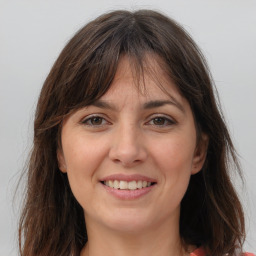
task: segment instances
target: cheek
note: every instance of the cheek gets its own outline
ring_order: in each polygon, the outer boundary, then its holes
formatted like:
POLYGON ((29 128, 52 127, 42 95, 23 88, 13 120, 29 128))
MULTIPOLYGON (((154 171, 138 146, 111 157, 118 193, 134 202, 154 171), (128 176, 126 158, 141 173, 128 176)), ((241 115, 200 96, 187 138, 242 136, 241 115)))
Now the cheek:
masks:
POLYGON ((177 197, 177 200, 181 200, 188 186, 191 175, 193 161, 194 151, 195 144, 193 140, 189 140, 182 137, 179 140, 177 136, 175 139, 166 140, 163 142, 154 145, 156 146, 154 156, 155 162, 159 169, 162 175, 165 186, 165 192, 168 193, 169 197, 177 197))
POLYGON ((98 146, 97 148, 97 143, 90 143, 90 140, 85 140, 81 136, 77 135, 78 136, 66 137, 62 142, 63 150, 66 166, 68 179, 72 190, 77 200, 81 194, 87 194, 87 190, 89 191, 90 188, 96 184, 97 180, 95 174, 95 170, 99 164, 101 156, 100 150, 98 146))
POLYGON ((161 165, 163 170, 168 174, 170 169, 171 170, 178 173, 186 170, 190 171, 192 166, 193 160, 194 155, 195 143, 192 143, 187 140, 174 138, 175 139, 172 139, 166 140, 161 143, 154 143, 155 147, 154 153, 156 161, 158 161, 158 164, 161 165))
POLYGON ((99 145, 101 143, 97 143, 97 140, 93 140, 93 143, 90 139, 86 139, 79 137, 73 137, 70 139, 66 138, 63 142, 63 150, 66 163, 68 180, 73 194, 83 209, 86 209, 86 206, 92 204, 93 196, 93 192, 98 182, 96 170, 103 160, 103 147, 99 145))
POLYGON ((100 162, 105 152, 104 143, 101 141, 82 136, 78 134, 78 135, 74 136, 63 141, 63 148, 67 169, 69 171, 82 171, 88 174, 94 170, 100 162))

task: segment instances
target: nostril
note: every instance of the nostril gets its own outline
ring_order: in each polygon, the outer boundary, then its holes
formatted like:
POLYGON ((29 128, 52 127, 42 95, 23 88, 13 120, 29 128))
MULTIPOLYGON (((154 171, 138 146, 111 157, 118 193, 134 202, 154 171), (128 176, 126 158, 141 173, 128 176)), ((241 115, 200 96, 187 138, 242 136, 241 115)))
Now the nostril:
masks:
POLYGON ((122 136, 118 137, 117 139, 113 141, 113 144, 110 149, 109 154, 110 159, 115 163, 121 164, 124 166, 132 166, 139 163, 143 162, 147 158, 147 154, 142 142, 138 139, 132 138, 130 138, 128 131, 125 135, 123 132, 122 136))

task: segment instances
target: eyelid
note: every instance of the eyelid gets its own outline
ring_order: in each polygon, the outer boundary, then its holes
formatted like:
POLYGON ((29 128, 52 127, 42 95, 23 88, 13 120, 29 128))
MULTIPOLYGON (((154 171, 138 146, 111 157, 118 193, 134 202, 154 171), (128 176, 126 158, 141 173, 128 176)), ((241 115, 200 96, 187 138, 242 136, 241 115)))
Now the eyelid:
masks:
MULTIPOLYGON (((98 128, 103 126, 113 124, 107 119, 109 119, 105 114, 99 113, 94 113, 86 116, 81 119, 80 123, 83 125, 90 127, 98 128), (88 122, 94 118, 96 118, 97 117, 102 119, 104 123, 98 124, 90 124, 86 122, 88 122)), ((177 121, 172 117, 168 115, 160 113, 156 113, 147 117, 145 124, 159 127, 166 127, 171 126, 177 123, 177 121), (165 124, 151 124, 152 120, 153 122, 155 118, 161 118, 165 120, 165 124)))
POLYGON ((81 124, 93 127, 97 127, 104 126, 106 124, 110 124, 110 123, 105 116, 106 115, 104 115, 100 113, 95 114, 97 113, 93 114, 90 114, 82 118, 82 120, 80 122, 81 124), (104 120, 105 123, 103 124, 95 125, 91 124, 87 124, 86 122, 96 117, 101 118, 103 120, 104 120))
MULTIPOLYGON (((170 123, 166 125, 167 124, 161 125, 154 125, 156 126, 168 126, 176 124, 177 122, 176 120, 168 115, 162 114, 158 113, 160 114, 155 114, 150 116, 148 119, 149 120, 145 123, 149 125, 149 123, 155 119, 156 118, 162 118, 168 122, 170 123)), ((155 124, 151 124, 153 125, 155 124)))

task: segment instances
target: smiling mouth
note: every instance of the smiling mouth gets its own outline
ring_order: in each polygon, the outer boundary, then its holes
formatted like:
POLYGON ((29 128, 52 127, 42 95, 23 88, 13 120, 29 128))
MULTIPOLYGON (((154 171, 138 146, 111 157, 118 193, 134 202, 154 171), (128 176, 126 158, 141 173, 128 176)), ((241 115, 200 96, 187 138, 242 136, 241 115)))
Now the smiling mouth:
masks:
POLYGON ((109 180, 100 182, 106 186, 116 189, 121 190, 136 190, 152 186, 157 183, 153 182, 143 181, 142 180, 136 181, 127 181, 119 180, 109 180))

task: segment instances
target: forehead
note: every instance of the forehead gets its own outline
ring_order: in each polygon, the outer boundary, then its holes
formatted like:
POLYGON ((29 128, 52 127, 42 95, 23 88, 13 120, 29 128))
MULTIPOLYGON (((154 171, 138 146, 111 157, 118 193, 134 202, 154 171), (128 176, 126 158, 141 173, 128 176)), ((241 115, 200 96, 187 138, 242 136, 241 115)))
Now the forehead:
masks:
POLYGON ((151 55, 147 55, 144 59, 142 65, 138 65, 138 63, 132 59, 127 56, 124 56, 120 59, 115 76, 108 91, 102 96, 102 99, 109 99, 126 95, 127 97, 131 96, 138 99, 146 99, 153 100, 157 98, 166 99, 175 98, 177 101, 182 102, 186 101, 184 97, 180 93, 178 88, 167 73, 166 66, 160 59, 159 57, 151 55))

